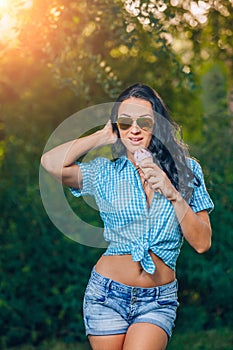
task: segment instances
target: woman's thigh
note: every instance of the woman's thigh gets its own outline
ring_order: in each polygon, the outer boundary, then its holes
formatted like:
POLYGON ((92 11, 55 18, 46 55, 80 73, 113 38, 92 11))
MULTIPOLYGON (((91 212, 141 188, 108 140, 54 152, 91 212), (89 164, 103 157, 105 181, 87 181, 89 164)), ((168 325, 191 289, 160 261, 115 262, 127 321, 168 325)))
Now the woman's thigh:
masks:
POLYGON ((126 334, 124 343, 123 350, 162 350, 166 349, 167 344, 168 340, 168 337, 165 331, 161 328, 153 324, 147 323, 137 323, 130 326, 126 334))
POLYGON ((124 341, 125 337, 125 334, 117 334, 117 335, 97 336, 88 336, 89 340, 90 343, 93 350, 122 350, 123 348, 124 341))
POLYGON ((165 331, 159 327, 155 325, 147 323, 138 323, 130 326, 126 334, 111 335, 105 336, 89 336, 89 341, 93 350, 156 350, 165 350, 168 341, 168 337, 165 331))

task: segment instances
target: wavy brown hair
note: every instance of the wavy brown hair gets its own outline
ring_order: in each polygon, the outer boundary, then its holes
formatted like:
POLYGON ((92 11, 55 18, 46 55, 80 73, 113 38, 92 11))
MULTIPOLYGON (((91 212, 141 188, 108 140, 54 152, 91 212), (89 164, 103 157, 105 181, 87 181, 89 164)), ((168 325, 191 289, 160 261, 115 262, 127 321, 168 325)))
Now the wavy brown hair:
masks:
POLYGON ((121 141, 117 124, 118 112, 119 107, 122 102, 132 97, 143 99, 148 101, 151 103, 154 115, 155 121, 152 133, 152 137, 148 148, 151 152, 154 160, 166 174, 176 189, 182 194, 185 199, 190 199, 193 188, 193 181, 195 180, 196 184, 200 186, 200 181, 194 175, 187 163, 188 151, 187 146, 182 142, 180 137, 178 139, 177 135, 180 135, 180 127, 173 121, 171 119, 167 109, 162 99, 156 91, 150 87, 144 84, 137 83, 129 87, 122 92, 116 100, 111 113, 111 119, 113 130, 118 134, 118 140, 112 147, 113 158, 117 158, 126 153, 125 147, 121 141))

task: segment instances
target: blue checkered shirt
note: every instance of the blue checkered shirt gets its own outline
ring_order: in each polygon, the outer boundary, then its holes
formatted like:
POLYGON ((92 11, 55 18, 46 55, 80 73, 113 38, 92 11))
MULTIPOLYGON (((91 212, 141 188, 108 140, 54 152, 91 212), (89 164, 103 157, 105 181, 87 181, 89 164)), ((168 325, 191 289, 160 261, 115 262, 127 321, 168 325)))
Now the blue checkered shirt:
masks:
MULTIPOLYGON (((118 255, 131 254, 133 261, 137 261, 141 263, 142 268, 149 273, 153 274, 156 267, 149 253, 149 249, 160 258, 172 269, 175 270, 176 263, 183 240, 182 232, 175 213, 172 203, 159 193, 155 192, 149 209, 140 176, 135 166, 126 156, 125 155, 113 162, 105 158, 97 158, 87 163, 77 163, 80 167, 83 179, 83 185, 82 190, 71 188, 71 192, 78 197, 81 195, 93 195, 100 210, 100 215, 104 223, 104 238, 109 244, 107 249, 103 255, 118 255)), ((213 203, 205 187, 202 171, 200 165, 193 159, 188 159, 189 166, 202 184, 199 187, 193 184, 193 190, 189 205, 196 212, 206 209, 210 212, 213 208, 213 203)))

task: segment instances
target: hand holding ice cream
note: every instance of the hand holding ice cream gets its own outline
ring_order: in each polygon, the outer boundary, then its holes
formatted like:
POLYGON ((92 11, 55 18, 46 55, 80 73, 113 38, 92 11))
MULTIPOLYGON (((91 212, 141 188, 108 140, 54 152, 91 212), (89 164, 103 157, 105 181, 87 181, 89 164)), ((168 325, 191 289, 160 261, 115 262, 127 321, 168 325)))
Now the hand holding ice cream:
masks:
POLYGON ((164 195, 167 199, 172 200, 176 199, 178 194, 177 190, 173 186, 165 173, 157 164, 153 162, 153 158, 151 152, 144 148, 142 148, 137 150, 134 154, 134 158, 136 165, 141 168, 144 174, 145 178, 149 185, 151 189, 164 195))
POLYGON ((144 148, 139 148, 141 149, 136 150, 134 154, 134 159, 136 163, 137 166, 140 166, 140 168, 143 168, 143 161, 144 161, 148 162, 153 163, 153 159, 152 155, 150 151, 144 148))

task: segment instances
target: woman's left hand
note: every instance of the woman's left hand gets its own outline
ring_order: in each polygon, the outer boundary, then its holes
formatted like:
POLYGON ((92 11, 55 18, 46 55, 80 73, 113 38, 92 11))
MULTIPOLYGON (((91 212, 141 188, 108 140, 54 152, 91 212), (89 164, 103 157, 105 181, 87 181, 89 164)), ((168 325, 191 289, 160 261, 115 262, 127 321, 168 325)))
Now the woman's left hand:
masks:
POLYGON ((140 166, 144 173, 146 179, 149 185, 153 190, 162 194, 169 200, 174 201, 172 200, 176 200, 179 193, 173 185, 169 179, 164 171, 158 166, 154 163, 148 162, 145 160, 140 163, 140 166))
POLYGON ((203 253, 209 249, 211 245, 211 227, 207 210, 203 210, 199 212, 194 212, 188 204, 182 197, 172 184, 165 172, 158 167, 155 163, 149 162, 145 160, 140 163, 140 167, 141 167, 147 180, 149 185, 153 190, 158 191, 162 194, 169 200, 172 202, 179 223, 184 237, 195 250, 199 253, 203 253))

